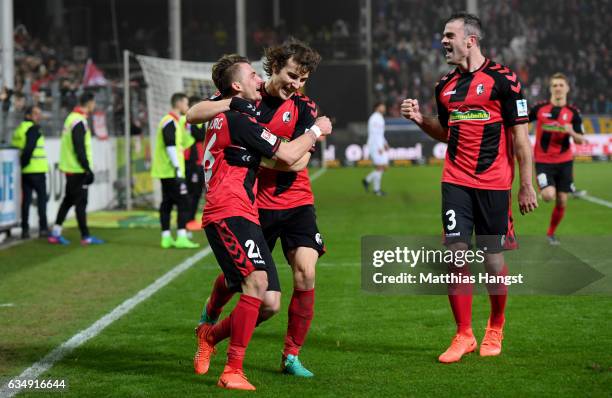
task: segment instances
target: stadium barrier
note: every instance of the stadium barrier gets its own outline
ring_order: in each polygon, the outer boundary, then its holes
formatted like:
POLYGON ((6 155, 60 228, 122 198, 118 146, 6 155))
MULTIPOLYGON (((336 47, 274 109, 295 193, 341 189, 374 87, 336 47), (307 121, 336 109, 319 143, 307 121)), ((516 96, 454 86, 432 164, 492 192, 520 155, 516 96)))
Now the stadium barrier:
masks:
POLYGON ((20 215, 21 185, 20 173, 19 150, 12 148, 4 148, 0 147, 0 231, 9 230, 20 223, 20 215))
MULTIPOLYGON (((446 152, 446 144, 435 141, 419 129, 415 124, 404 119, 388 118, 386 122, 386 131, 385 136, 389 144, 389 159, 395 165, 403 165, 407 163, 434 163, 444 160, 446 152)), ((351 166, 370 165, 365 128, 365 124, 346 134, 332 135, 325 149, 324 160, 329 165, 338 165, 351 166)), ((571 145, 575 155, 579 160, 612 160, 612 118, 605 116, 584 116, 584 129, 589 143, 580 145, 571 145)), ((533 133, 530 137, 533 146, 536 143, 533 133)))

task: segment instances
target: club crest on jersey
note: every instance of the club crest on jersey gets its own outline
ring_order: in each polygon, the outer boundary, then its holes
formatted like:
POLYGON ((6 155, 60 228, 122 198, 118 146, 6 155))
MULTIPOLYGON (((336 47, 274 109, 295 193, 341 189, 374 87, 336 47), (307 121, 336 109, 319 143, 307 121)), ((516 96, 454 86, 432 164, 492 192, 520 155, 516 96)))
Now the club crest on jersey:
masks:
POLYGON ((277 141, 278 137, 265 128, 263 128, 261 134, 261 138, 262 138, 266 141, 272 145, 275 145, 277 141))
POLYGON ((456 109, 451 111, 449 119, 449 122, 459 122, 473 120, 490 120, 490 114, 486 110, 480 109, 471 109, 463 111, 459 110, 460 109, 456 109))
POLYGON ((289 123, 291 119, 291 112, 288 111, 283 113, 282 119, 284 123, 289 123))
POLYGON ((477 85, 476 90, 476 94, 479 95, 483 94, 485 91, 484 84, 481 83, 477 85))

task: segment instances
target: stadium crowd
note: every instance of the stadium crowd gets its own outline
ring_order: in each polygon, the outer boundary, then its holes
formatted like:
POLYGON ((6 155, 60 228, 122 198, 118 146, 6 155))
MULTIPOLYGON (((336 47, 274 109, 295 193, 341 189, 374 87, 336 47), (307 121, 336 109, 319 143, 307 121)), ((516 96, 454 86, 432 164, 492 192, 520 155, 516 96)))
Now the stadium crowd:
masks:
MULTIPOLYGON (((562 72, 570 77, 572 90, 570 101, 574 103, 585 113, 611 114, 612 110, 610 51, 604 35, 612 21, 612 14, 598 12, 596 1, 561 0, 556 2, 516 0, 505 2, 482 0, 478 3, 486 35, 482 43, 486 55, 513 68, 525 86, 525 92, 531 102, 545 99, 548 94, 546 89, 549 76, 556 72, 562 72), (577 16, 569 20, 568 15, 577 16)), ((449 69, 441 54, 442 48, 440 42, 444 18, 456 8, 456 2, 444 0, 433 5, 419 0, 374 0, 373 5, 373 43, 374 87, 375 99, 387 102, 390 115, 399 116, 399 102, 409 95, 420 100, 427 112, 434 112, 433 91, 434 83, 449 69)))

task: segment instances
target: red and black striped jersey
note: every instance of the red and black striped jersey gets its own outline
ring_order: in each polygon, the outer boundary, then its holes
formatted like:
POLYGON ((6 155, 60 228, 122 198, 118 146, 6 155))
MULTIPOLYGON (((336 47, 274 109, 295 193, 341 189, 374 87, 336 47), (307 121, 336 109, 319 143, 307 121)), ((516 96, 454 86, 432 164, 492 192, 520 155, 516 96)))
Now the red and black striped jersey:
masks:
POLYGON ((536 139, 534 152, 535 156, 535 161, 539 163, 562 163, 567 162, 573 159, 573 154, 571 148, 570 136, 565 129, 565 125, 571 125, 576 133, 583 134, 582 121, 579 110, 575 107, 570 105, 562 106, 555 106, 548 101, 539 103, 530 110, 529 117, 530 122, 536 121, 536 139))
POLYGON ((202 220, 203 226, 230 217, 239 216, 259 225, 259 218, 255 200, 257 192, 256 179, 259 162, 253 162, 256 166, 248 167, 231 166, 225 161, 224 150, 227 146, 235 145, 245 148, 254 156, 272 158, 282 141, 265 128, 258 124, 254 117, 231 110, 218 115, 210 121, 204 142, 205 152, 203 161, 206 187, 206 201, 202 220))
POLYGON ((457 68, 442 78, 436 86, 436 98, 439 120, 442 126, 447 129, 448 144, 442 179, 441 181, 480 189, 501 190, 511 189, 514 166, 512 139, 509 127, 528 122, 528 110, 517 75, 506 67, 491 60, 487 59, 477 71, 463 73, 457 68))
MULTIPOLYGON (((297 138, 313 125, 317 116, 317 108, 315 103, 308 97, 300 93, 295 93, 291 98, 284 100, 269 95, 262 89, 262 99, 257 105, 257 122, 266 127, 274 134, 284 139, 289 140, 297 138)), ((312 192, 307 168, 299 172, 284 172, 261 167, 258 178, 258 187, 257 204, 258 208, 271 209, 287 209, 305 205, 314 204, 314 197, 312 192)))

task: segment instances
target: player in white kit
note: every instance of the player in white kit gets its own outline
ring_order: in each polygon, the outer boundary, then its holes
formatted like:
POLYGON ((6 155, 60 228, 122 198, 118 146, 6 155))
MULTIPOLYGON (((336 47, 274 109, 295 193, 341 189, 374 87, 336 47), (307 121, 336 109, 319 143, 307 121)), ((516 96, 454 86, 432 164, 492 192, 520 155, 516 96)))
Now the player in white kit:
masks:
POLYGON ((386 111, 386 107, 384 102, 377 102, 374 107, 374 111, 368 119, 368 137, 367 144, 370 157, 375 167, 375 169, 366 176, 362 181, 364 187, 367 193, 371 185, 376 196, 383 196, 386 194, 381 189, 382 176, 389 163, 388 152, 388 144, 384 136, 385 126, 384 115, 386 111))

